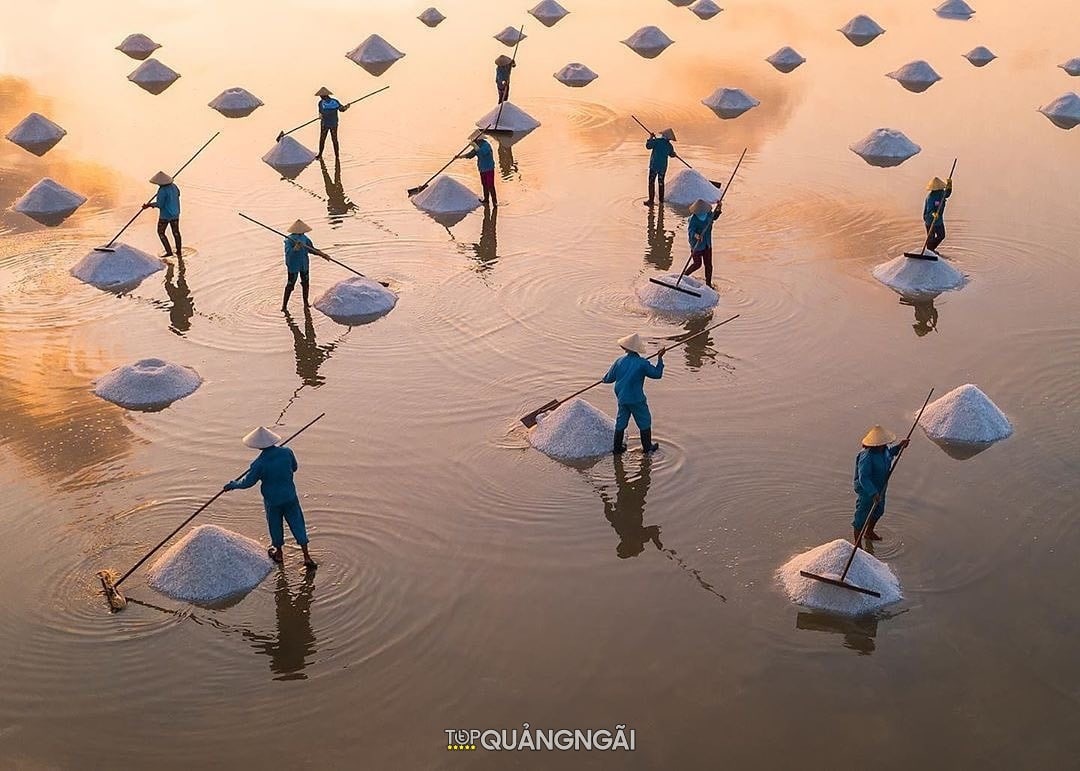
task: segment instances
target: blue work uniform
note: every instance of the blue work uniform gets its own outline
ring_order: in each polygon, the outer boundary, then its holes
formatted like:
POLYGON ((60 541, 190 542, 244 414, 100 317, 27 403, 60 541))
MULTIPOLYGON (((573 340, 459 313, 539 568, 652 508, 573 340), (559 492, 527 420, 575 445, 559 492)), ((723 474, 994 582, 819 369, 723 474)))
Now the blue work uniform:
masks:
POLYGON ((476 146, 464 156, 467 159, 476 158, 478 171, 482 173, 495 170, 495 162, 493 150, 490 144, 483 138, 476 139, 476 146))
POLYGON ((688 238, 691 252, 703 251, 712 247, 712 238, 713 224, 720 215, 714 210, 709 212, 691 215, 688 220, 688 238))
POLYGON ((938 190, 930 191, 925 200, 923 216, 925 226, 929 228, 932 224, 939 206, 941 207, 941 212, 938 216, 938 222, 944 224, 944 210, 946 205, 946 201, 951 195, 951 187, 943 190, 938 190))
POLYGON ((291 234, 284 240, 284 253, 287 270, 290 274, 301 273, 307 273, 309 269, 309 249, 314 247, 312 242, 305 234, 291 234))
POLYGON ((303 514, 293 480, 293 473, 298 470, 298 463, 292 450, 286 447, 272 446, 261 451, 240 480, 228 482, 225 486, 226 490, 247 489, 259 482, 272 544, 279 549, 284 545, 283 519, 287 524, 297 543, 302 546, 309 543, 303 514))
POLYGON ((664 369, 664 363, 662 359, 655 365, 635 352, 629 352, 616 360, 601 381, 605 383, 614 383, 614 390, 618 403, 618 410, 615 427, 615 431, 625 431, 632 415, 638 428, 643 431, 651 428, 651 416, 644 391, 644 381, 646 377, 654 379, 661 379, 664 369))
POLYGON ((178 187, 173 183, 170 184, 159 186, 159 190, 155 196, 154 206, 159 210, 159 220, 171 221, 180 219, 180 192, 178 187))
POLYGON ((872 523, 876 523, 884 514, 886 502, 885 497, 885 486, 892 460, 900 451, 900 444, 882 448, 863 448, 856 457, 853 486, 857 499, 853 523, 854 530, 860 531, 874 506, 874 497, 880 494, 881 498, 874 512, 872 523))
POLYGON ((668 165, 668 159, 676 155, 671 140, 662 136, 650 137, 645 144, 646 148, 651 151, 649 165, 650 174, 657 174, 661 176, 665 175, 668 165))
POLYGON ((513 61, 504 65, 496 65, 496 70, 495 79, 496 83, 503 83, 509 81, 511 74, 511 70, 515 65, 513 61))
POLYGON ((320 114, 321 125, 328 128, 332 127, 337 128, 339 120, 339 110, 347 109, 335 98, 331 96, 320 98, 318 105, 318 110, 320 114))

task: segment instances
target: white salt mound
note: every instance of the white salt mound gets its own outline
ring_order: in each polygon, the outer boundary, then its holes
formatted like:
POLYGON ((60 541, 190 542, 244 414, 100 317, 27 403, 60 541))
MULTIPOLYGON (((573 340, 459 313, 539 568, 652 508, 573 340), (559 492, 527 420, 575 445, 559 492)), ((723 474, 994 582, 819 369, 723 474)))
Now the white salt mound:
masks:
POLYGON ((38 113, 32 112, 7 133, 6 138, 10 141, 37 156, 42 156, 58 143, 67 133, 62 127, 38 113))
POLYGON ((850 149, 864 159, 868 164, 879 167, 891 167, 899 165, 921 151, 921 147, 912 142, 901 131, 885 128, 880 128, 873 131, 860 141, 851 145, 850 149))
POLYGON ((933 10, 939 15, 947 18, 966 19, 970 18, 975 13, 974 9, 963 0, 947 0, 933 10))
POLYGON ((194 369, 169 362, 161 359, 149 358, 116 368, 95 382, 94 392, 97 396, 126 408, 143 409, 162 407, 185 397, 197 390, 203 381, 194 369))
POLYGON ((155 59, 147 59, 132 72, 128 76, 128 80, 136 84, 148 92, 156 95, 161 93, 179 78, 179 74, 167 66, 155 59))
POLYGON ((234 87, 225 90, 209 103, 209 106, 229 118, 238 118, 245 117, 264 104, 260 99, 241 87, 234 87))
POLYGON ((611 453, 613 445, 614 419, 580 398, 575 398, 561 405, 553 411, 539 416, 537 425, 529 431, 528 438, 533 447, 556 460, 570 461, 590 459, 611 453))
POLYGON ((1059 67, 1065 71, 1069 76, 1080 76, 1080 56, 1069 60, 1059 65, 1059 67))
POLYGON ((153 564, 147 574, 148 585, 161 593, 178 600, 196 603, 211 604, 245 594, 255 588, 272 570, 273 564, 262 545, 247 537, 214 525, 199 525, 161 555, 153 564))
POLYGON ((766 59, 774 68, 783 73, 789 73, 806 61, 806 59, 794 49, 788 46, 779 49, 773 54, 766 59))
POLYGON ((393 309, 397 301, 397 295, 373 280, 357 277, 351 277, 332 286, 314 302, 315 307, 333 320, 346 325, 367 323, 387 314, 393 309))
POLYGON ((934 440, 962 444, 990 444, 1007 438, 1013 434, 1013 427, 1004 413, 974 384, 965 384, 951 391, 927 406, 919 422, 928 437, 934 440))
POLYGON ((144 60, 155 50, 162 47, 144 34, 136 33, 127 36, 116 48, 130 57, 137 60, 144 60))
POLYGON ((701 102, 708 107, 720 118, 727 119, 738 117, 748 110, 759 105, 760 101, 751 96, 741 89, 719 88, 701 102))
POLYGON ((33 186, 16 201, 12 208, 46 226, 57 226, 66 219, 86 201, 86 197, 72 191, 49 178, 43 178, 33 186))
POLYGON ((406 55, 399 51, 377 34, 372 34, 345 56, 374 76, 378 76, 386 72, 393 63, 406 55))
POLYGON ((703 282, 692 276, 683 276, 680 283, 678 272, 659 275, 653 277, 672 285, 676 285, 699 293, 701 297, 697 297, 662 286, 647 280, 639 284, 636 291, 640 300, 645 306, 656 310, 678 314, 692 314, 707 311, 718 305, 719 294, 703 282))
POLYGON ((555 78, 565 85, 572 87, 583 87, 587 85, 597 78, 597 74, 584 64, 578 63, 570 63, 554 74, 555 78))
POLYGON ((693 169, 684 169, 666 184, 665 202, 675 207, 685 209, 692 205, 696 200, 701 199, 713 204, 719 200, 720 190, 699 172, 693 169))
POLYGON ((871 272, 874 277, 904 297, 915 298, 927 296, 935 296, 943 292, 959 288, 966 282, 966 276, 943 259, 931 260, 912 258, 902 255, 878 266, 871 272))
POLYGON ((435 215, 466 214, 476 209, 480 204, 478 195, 462 183, 448 176, 441 175, 424 190, 412 197, 412 203, 425 212, 435 215))
POLYGON ((417 18, 427 26, 433 28, 439 25, 447 17, 434 7, 429 7, 422 12, 417 18))
POLYGON ((990 63, 997 57, 991 50, 984 46, 976 46, 963 56, 973 65, 977 67, 982 67, 990 63))
POLYGON ((719 14, 724 9, 711 0, 697 0, 689 6, 689 10, 703 20, 708 20, 719 14))
POLYGON ((527 133, 539 127, 541 123, 523 110, 507 100, 501 105, 502 111, 498 105, 474 123, 478 128, 508 131, 515 133, 527 133))
POLYGON ((1071 129, 1080 123, 1080 97, 1076 93, 1070 92, 1039 108, 1039 111, 1058 127, 1065 129, 1071 129))
POLYGON ((165 263, 160 259, 136 248, 117 241, 110 247, 116 251, 108 252, 92 250, 71 268, 70 274, 86 283, 101 289, 112 290, 133 288, 144 279, 165 267, 165 263))
POLYGON ((675 42, 656 26, 647 26, 639 29, 625 40, 621 41, 644 58, 656 58, 670 45, 675 42))
POLYGON ((879 598, 817 581, 800 575, 801 570, 838 579, 852 553, 853 545, 844 539, 837 539, 795 556, 779 568, 776 575, 789 598, 797 604, 842 615, 853 616, 871 614, 903 599, 898 578, 887 565, 862 549, 858 549, 844 582, 881 593, 879 598))
POLYGON ((551 27, 567 15, 569 11, 555 0, 543 0, 531 9, 529 13, 547 27, 551 27))
POLYGON ((528 36, 516 28, 508 26, 495 35, 494 38, 508 47, 513 47, 520 41, 526 39, 528 36))
POLYGON ((929 63, 923 60, 917 60, 907 64, 892 72, 887 73, 887 77, 897 80, 907 90, 920 94, 942 78, 940 76, 929 63))
POLYGON ((857 46, 865 46, 886 31, 871 18, 865 15, 858 15, 852 19, 840 30, 850 42, 857 46))
POLYGON ((276 143, 274 147, 262 156, 262 160, 285 178, 292 179, 299 175, 316 158, 316 154, 291 137, 286 136, 276 143))

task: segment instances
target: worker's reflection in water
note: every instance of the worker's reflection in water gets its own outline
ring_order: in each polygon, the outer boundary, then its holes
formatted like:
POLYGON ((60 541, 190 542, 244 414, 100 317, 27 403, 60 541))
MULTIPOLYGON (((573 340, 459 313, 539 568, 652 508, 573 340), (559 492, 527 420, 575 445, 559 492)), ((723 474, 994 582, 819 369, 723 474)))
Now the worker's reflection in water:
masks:
POLYGON ((304 326, 302 331, 290 313, 285 313, 285 318, 293 336, 297 375, 305 386, 318 387, 324 384, 325 378, 319 372, 321 365, 330 358, 341 339, 324 346, 318 344, 310 308, 304 308, 304 326))
POLYGON ((900 304, 914 308, 915 322, 912 326, 917 336, 922 337, 933 331, 937 331, 938 313, 932 298, 920 299, 900 297, 900 304))
POLYGON ((648 212, 647 227, 647 237, 648 243, 645 257, 645 261, 659 270, 666 271, 671 269, 673 260, 672 253, 675 231, 666 231, 664 225, 664 217, 665 207, 651 207, 648 212))
POLYGON ((518 170, 518 167, 513 155, 512 146, 510 142, 499 141, 497 154, 499 163, 500 175, 504 181, 510 181, 518 170))
POLYGON ((303 671, 317 651, 317 641, 311 624, 310 609, 314 592, 315 571, 304 571, 302 581, 295 595, 291 592, 284 569, 278 568, 275 598, 277 627, 276 634, 268 635, 253 634, 248 635, 256 652, 270 657, 270 668, 275 680, 298 680, 308 678, 303 671))
POLYGON ((328 213, 332 219, 350 214, 358 209, 357 205, 349 200, 344 190, 341 175, 341 160, 335 157, 333 178, 330 174, 324 157, 319 160, 326 192, 328 213))
POLYGON ((479 241, 472 244, 478 272, 484 272, 492 268, 498 262, 497 245, 497 226, 498 208, 485 208, 479 241))
POLYGON ((191 327, 191 320, 195 314, 195 308, 193 298, 186 280, 186 272, 183 258, 177 255, 175 264, 171 261, 167 262, 164 288, 170 300, 170 330, 182 337, 191 327))
POLYGON ((660 539, 660 527, 656 525, 644 526, 644 519, 646 499, 650 482, 651 456, 646 454, 642 456, 639 474, 635 477, 629 476, 623 455, 614 456, 616 495, 614 502, 603 490, 601 495, 604 502, 605 516, 619 537, 616 553, 620 559, 635 557, 644 551, 646 543, 651 541, 658 550, 663 548, 660 539))

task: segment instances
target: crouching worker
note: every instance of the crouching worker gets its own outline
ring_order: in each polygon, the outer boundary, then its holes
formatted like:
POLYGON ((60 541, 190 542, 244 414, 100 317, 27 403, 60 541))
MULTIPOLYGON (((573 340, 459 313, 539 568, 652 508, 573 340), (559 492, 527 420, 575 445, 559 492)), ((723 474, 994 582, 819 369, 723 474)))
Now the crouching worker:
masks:
POLYGON ((626 353, 614 362, 602 382, 613 383, 618 405, 613 444, 613 452, 617 455, 625 452, 624 436, 631 414, 639 430, 643 449, 647 454, 655 451, 660 447, 652 441, 652 421, 644 391, 644 381, 646 377, 654 379, 661 379, 664 369, 663 357, 666 349, 662 348, 657 352, 658 362, 654 365, 645 358, 646 347, 643 340, 635 333, 619 340, 618 344, 626 353))
POLYGON ((874 425, 862 440, 862 448, 856 458, 853 485, 857 498, 853 523, 854 541, 858 541, 860 532, 870 516, 865 538, 873 541, 882 539, 875 531, 875 526, 885 512, 886 499, 886 486, 892 461, 904 446, 908 446, 909 440, 905 439, 890 446, 896 440, 896 436, 879 425, 874 425))

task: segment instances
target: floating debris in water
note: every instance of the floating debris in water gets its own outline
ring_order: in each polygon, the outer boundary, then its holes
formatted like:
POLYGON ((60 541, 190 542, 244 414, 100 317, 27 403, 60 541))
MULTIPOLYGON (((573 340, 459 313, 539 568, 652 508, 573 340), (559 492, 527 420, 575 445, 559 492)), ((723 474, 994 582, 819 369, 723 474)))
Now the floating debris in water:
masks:
POLYGON ((65 220, 85 202, 87 198, 61 185, 50 178, 43 178, 33 186, 17 200, 12 208, 45 226, 57 226, 65 220))
POLYGON ((510 101, 506 101, 492 109, 475 123, 478 128, 486 130, 506 131, 518 134, 528 133, 540 126, 540 122, 510 101))
POLYGON ((1075 57, 1059 65, 1058 66, 1071 76, 1080 76, 1080 57, 1075 57))
POLYGON ((751 96, 741 89, 719 88, 708 97, 702 100, 703 104, 710 108, 717 116, 723 119, 732 119, 759 105, 760 101, 751 96))
POLYGON ((900 131, 886 128, 877 128, 860 141, 851 145, 850 149, 871 165, 884 168, 897 166, 921 151, 921 148, 910 140, 900 131))
POLYGON ((94 393, 101 398, 128 409, 152 410, 162 408, 195 392, 204 381, 194 369, 156 358, 147 358, 116 368, 95 382, 94 393))
POLYGON ((133 288, 150 275, 165 268, 165 263, 160 259, 134 247, 121 242, 116 242, 109 247, 112 251, 91 250, 70 269, 71 275, 84 282, 97 288, 109 291, 125 291, 133 288))
POLYGON ((547 27, 551 27, 567 15, 570 14, 568 10, 555 0, 543 0, 528 12, 547 27))
POLYGON ((777 570, 777 577, 791 601, 803 606, 849 616, 871 614, 903 599, 899 580, 888 566, 863 549, 858 549, 844 582, 881 593, 880 598, 821 582, 801 575, 800 570, 839 579, 852 553, 853 545, 844 539, 836 539, 794 557, 777 570))
POLYGON ((625 40, 621 41, 642 57, 651 59, 660 55, 665 49, 675 42, 656 26, 645 26, 638 30, 625 40))
POLYGON ((527 38, 527 35, 513 27, 508 26, 495 35, 494 38, 508 47, 513 47, 519 42, 527 38))
POLYGON ((783 46, 765 60, 781 73, 789 73, 806 61, 806 59, 794 49, 788 46, 783 46))
POLYGON ((37 156, 42 156, 56 145, 68 133, 62 127, 38 113, 32 112, 7 133, 6 138, 10 141, 37 156))
POLYGON ((973 65, 977 67, 984 67, 998 57, 988 48, 984 46, 976 46, 963 56, 973 65))
POLYGON ((654 277, 672 286, 676 285, 700 293, 700 298, 645 280, 639 284, 636 291, 642 304, 655 310, 676 314, 693 314, 707 311, 715 307, 719 301, 719 294, 702 281, 697 280, 692 276, 683 276, 680 283, 678 273, 669 273, 654 277))
POLYGON ((433 28, 437 26, 447 17, 434 7, 429 7, 422 12, 417 18, 427 26, 433 28))
POLYGON ((358 325, 371 322, 389 313, 396 305, 397 295, 377 282, 367 278, 351 277, 331 286, 314 304, 317 309, 336 322, 348 326, 358 325))
POLYGON ((166 551, 148 570, 147 583, 155 590, 173 599, 200 604, 213 604, 244 595, 256 587, 271 572, 273 565, 264 547, 254 540, 215 525, 199 525, 166 551))
POLYGON ((377 77, 384 73, 398 60, 405 56, 404 52, 399 51, 377 34, 372 34, 345 56, 364 69, 370 74, 377 77))
POLYGON ((562 461, 578 461, 596 458, 612 452, 614 431, 614 419, 581 398, 574 398, 550 412, 540 415, 536 426, 529 430, 528 438, 532 446, 554 459, 562 461))
POLYGON ((699 172, 693 169, 685 169, 680 172, 666 185, 665 202, 677 208, 687 209, 698 199, 704 200, 711 204, 715 204, 719 200, 720 192, 712 183, 699 172))
POLYGON ((587 85, 597 78, 597 74, 584 64, 578 63, 570 63, 554 74, 555 78, 565 85, 572 87, 583 87, 587 85))
MULTIPOLYGON (((965 275, 940 257, 935 260, 912 258, 902 255, 876 267, 871 273, 875 278, 904 297, 919 299, 933 296, 962 287, 966 282, 965 275)), ((936 255, 932 250, 927 250, 927 254, 936 255)))
POLYGON ((689 6, 689 10, 703 20, 708 20, 714 17, 724 10, 712 0, 697 0, 689 6))
POLYGON ((853 18, 843 27, 839 29, 851 43, 857 46, 864 46, 871 42, 886 31, 867 15, 858 15, 853 18))
POLYGON ((951 391, 927 406, 919 422, 927 436, 950 454, 961 459, 971 457, 995 443, 1010 437, 1014 429, 1007 417, 987 395, 973 384, 965 384, 951 391))
POLYGON ((129 75, 127 79, 152 94, 157 95, 161 93, 174 83, 181 75, 159 61, 151 58, 146 60, 129 75))
POLYGON ((441 175, 425 189, 412 197, 412 203, 422 210, 438 218, 454 219, 454 224, 481 205, 478 195, 462 183, 448 176, 441 175))
POLYGON ((929 63, 924 60, 916 60, 904 65, 896 70, 887 74, 887 76, 897 81, 906 89, 915 93, 922 93, 941 79, 940 75, 935 71, 929 63))
POLYGON ((316 159, 316 154, 291 137, 285 136, 276 143, 274 147, 263 156, 262 160, 287 179, 293 179, 297 176, 312 162, 316 159))
POLYGON ((966 20, 970 18, 976 11, 963 0, 947 0, 933 10, 940 16, 946 18, 966 20))
POLYGON ((228 118, 239 118, 248 116, 256 109, 265 104, 260 99, 241 87, 234 87, 225 90, 209 103, 209 106, 228 118))
POLYGON ((130 57, 137 60, 144 60, 161 46, 143 33, 134 33, 126 37, 116 48, 130 57))
POLYGON ((1050 121, 1060 128, 1071 129, 1080 123, 1080 97, 1074 91, 1061 96, 1049 103, 1039 108, 1040 112, 1044 114, 1050 121))

